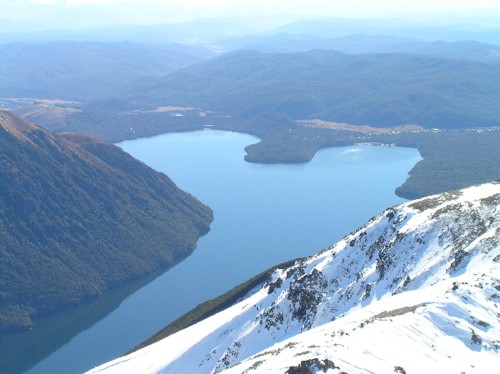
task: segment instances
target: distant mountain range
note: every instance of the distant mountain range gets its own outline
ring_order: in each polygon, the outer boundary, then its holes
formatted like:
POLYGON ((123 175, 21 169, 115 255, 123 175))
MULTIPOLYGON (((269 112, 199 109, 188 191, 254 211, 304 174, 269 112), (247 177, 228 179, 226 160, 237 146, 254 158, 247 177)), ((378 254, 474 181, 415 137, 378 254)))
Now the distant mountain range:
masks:
POLYGON ((153 170, 130 156, 117 147, 82 135, 56 135, 4 111, 0 112, 0 333, 32 327, 33 318, 62 310, 99 295, 109 289, 159 270, 166 270, 188 256, 195 248, 197 239, 208 231, 212 218, 212 211, 190 195, 182 191, 166 176, 153 170))
POLYGON ((143 76, 162 76, 215 55, 214 53, 202 47, 175 44, 161 45, 149 45, 126 42, 110 43, 59 41, 47 43, 13 43, 0 45, 0 96, 9 97, 64 98, 64 99, 89 100, 113 97, 120 88, 143 76))
POLYGON ((349 55, 331 50, 315 50, 306 52, 288 53, 261 53, 253 51, 237 51, 181 70, 162 78, 149 79, 142 84, 137 83, 128 90, 128 101, 152 106, 169 105, 193 106, 221 112, 241 118, 248 118, 267 112, 283 113, 295 119, 312 119, 316 118, 359 125, 392 126, 411 123, 430 128, 464 128, 499 125, 500 121, 500 107, 496 104, 500 99, 500 65, 430 56, 399 54, 371 54, 349 55))
MULTIPOLYGON (((399 373, 448 372, 487 373, 500 365, 500 321, 497 308, 500 289, 500 183, 488 183, 410 202, 388 209, 336 244, 311 257, 278 267, 247 290, 247 296, 234 300, 232 306, 161 340, 161 333, 155 337, 156 343, 94 369, 91 373, 174 373, 185 372, 208 373, 220 372, 235 373, 399 373)), ((228 299, 221 297, 210 302, 213 312, 228 299)), ((197 309, 185 316, 192 321, 197 309)), ((183 325, 182 317, 176 324, 183 325)))
POLYGON ((448 42, 440 40, 432 41, 424 41, 417 39, 383 35, 355 34, 332 38, 325 38, 304 34, 296 34, 281 33, 274 35, 250 35, 238 38, 226 39, 219 41, 219 45, 230 51, 241 49, 257 50, 263 52, 285 53, 290 52, 308 51, 316 49, 327 49, 334 50, 349 54, 378 53, 398 53, 433 56, 476 61, 496 63, 500 62, 500 45, 480 43, 472 40, 454 41, 448 42))
POLYGON ((382 35, 416 39, 425 41, 436 40, 451 41, 472 40, 484 43, 499 44, 500 29, 496 27, 483 27, 471 24, 453 24, 440 22, 439 24, 411 22, 407 20, 399 19, 352 19, 344 18, 326 17, 321 19, 301 20, 284 25, 273 30, 274 33, 285 33, 293 35, 310 35, 325 38, 331 38, 359 34, 382 35))
MULTIPOLYGON (((436 41, 426 42, 389 36, 357 35, 328 39, 304 35, 281 34, 222 40, 219 48, 234 49, 244 46, 261 51, 240 50, 214 58, 218 54, 206 47, 181 45, 157 46, 129 43, 62 42, 0 45, 0 97, 9 97, 74 100, 79 102, 78 110, 87 114, 73 114, 82 128, 75 131, 85 132, 86 119, 102 121, 108 132, 115 126, 128 121, 125 117, 114 122, 114 114, 138 109, 151 110, 161 106, 183 106, 218 112, 242 120, 270 112, 282 113, 296 119, 320 119, 353 124, 386 127, 411 123, 430 128, 472 128, 484 126, 497 126, 500 122, 500 110, 496 104, 500 98, 500 47, 471 41, 451 42, 436 41), (106 112, 105 116, 90 112, 106 112)), ((41 119, 40 107, 19 109, 19 113, 31 119, 41 119)), ((133 122, 143 123, 143 118, 135 113, 133 122)), ((63 121, 76 122, 64 117, 63 121)))
MULTIPOLYGON (((118 24, 104 17, 102 3, 99 10, 87 8, 85 18, 86 28, 75 29, 70 20, 75 14, 71 12, 61 13, 48 12, 38 19, 14 20, 0 17, 0 42, 48 42, 58 40, 68 40, 114 42, 126 40, 141 43, 175 43, 184 42, 209 45, 221 45, 227 38, 242 37, 252 35, 274 36, 279 34, 302 35, 318 38, 334 38, 357 34, 384 35, 396 37, 417 39, 425 41, 434 40, 452 41, 469 40, 498 45, 500 32, 497 12, 486 11, 477 13, 468 12, 467 16, 471 21, 464 22, 463 17, 454 17, 450 8, 443 13, 433 12, 433 20, 429 18, 429 14, 421 15, 413 14, 413 21, 408 19, 380 19, 329 17, 320 17, 301 19, 295 15, 278 14, 240 17, 203 17, 189 20, 184 22, 156 22, 151 25, 152 19, 148 18, 149 24, 139 24, 131 22, 125 25, 122 13, 118 24), (100 13, 99 19, 93 19, 96 12, 100 13)), ((137 3, 135 13, 141 13, 144 7, 137 3)), ((116 17, 116 11, 112 9, 111 18, 116 17)), ((82 19, 77 22, 81 25, 82 19)), ((169 12, 165 10, 158 12, 169 12)))

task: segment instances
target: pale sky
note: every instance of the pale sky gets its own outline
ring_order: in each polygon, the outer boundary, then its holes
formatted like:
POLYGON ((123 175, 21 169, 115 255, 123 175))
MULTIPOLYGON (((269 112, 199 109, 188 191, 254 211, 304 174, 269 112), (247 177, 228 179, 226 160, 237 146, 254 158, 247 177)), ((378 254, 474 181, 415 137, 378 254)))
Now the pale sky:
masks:
MULTIPOLYGON (((63 28, 65 23, 74 27, 96 24, 164 23, 180 22, 192 19, 206 17, 260 16, 283 15, 293 16, 297 18, 316 17, 385 18, 406 18, 427 16, 448 17, 455 18, 459 21, 473 22, 475 17, 481 18, 478 23, 488 23, 489 14, 497 19, 500 13, 500 0, 144 0, 140 1, 136 0, 0 0, 0 19, 30 20, 43 19, 53 22, 59 20, 63 28)), ((60 26, 54 23, 54 27, 60 26)))

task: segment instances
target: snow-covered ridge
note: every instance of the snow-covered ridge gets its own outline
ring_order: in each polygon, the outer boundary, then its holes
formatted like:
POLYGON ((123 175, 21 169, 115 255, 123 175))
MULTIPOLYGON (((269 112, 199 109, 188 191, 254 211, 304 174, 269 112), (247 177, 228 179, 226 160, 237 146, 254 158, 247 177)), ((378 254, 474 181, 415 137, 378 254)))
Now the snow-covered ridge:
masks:
POLYGON ((387 210, 333 246, 286 269, 275 270, 271 281, 256 293, 228 309, 146 348, 96 368, 91 372, 180 373, 208 373, 226 370, 232 373, 282 373, 302 369, 312 372, 385 372, 456 372, 491 372, 500 366, 500 312, 498 305, 500 298, 500 183, 490 183, 409 202, 387 210))

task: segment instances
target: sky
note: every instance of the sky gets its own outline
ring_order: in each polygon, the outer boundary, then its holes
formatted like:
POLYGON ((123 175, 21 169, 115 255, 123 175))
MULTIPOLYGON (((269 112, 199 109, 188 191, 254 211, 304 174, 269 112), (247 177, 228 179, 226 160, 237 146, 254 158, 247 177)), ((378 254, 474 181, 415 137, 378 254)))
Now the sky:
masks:
POLYGON ((0 20, 11 21, 24 22, 24 27, 37 28, 86 28, 105 25, 130 24, 177 23, 199 18, 240 17, 273 17, 277 20, 281 19, 285 21, 302 18, 324 17, 369 18, 394 18, 405 19, 412 18, 422 20, 440 18, 449 22, 464 22, 494 25, 500 13, 500 0, 286 0, 114 0, 0 0, 0 20), (494 21, 493 16, 497 17, 494 21))

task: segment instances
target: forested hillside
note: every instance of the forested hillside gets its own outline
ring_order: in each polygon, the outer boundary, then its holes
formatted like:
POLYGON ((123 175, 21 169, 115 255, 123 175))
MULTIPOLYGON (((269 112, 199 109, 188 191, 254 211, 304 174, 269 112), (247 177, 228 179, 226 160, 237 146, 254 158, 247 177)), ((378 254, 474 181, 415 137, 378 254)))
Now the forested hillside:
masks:
POLYGON ((56 135, 18 118, 7 112, 0 112, 0 333, 31 327, 33 317, 59 311, 100 294, 105 290, 160 269, 167 269, 189 255, 195 249, 197 238, 208 231, 212 216, 212 211, 191 196, 178 189, 168 177, 151 169, 114 146, 82 135, 56 135))
POLYGON ((269 112, 283 113, 295 119, 308 119, 317 118, 356 125, 391 126, 411 123, 430 128, 464 128, 495 125, 500 122, 500 65, 427 56, 396 54, 374 54, 348 55, 330 50, 315 50, 301 53, 262 53, 251 51, 241 51, 219 57, 176 72, 164 78, 150 80, 129 90, 129 97, 146 105, 184 105, 219 111, 241 118, 250 118, 258 114, 269 112))
POLYGON ((177 45, 155 46, 127 42, 117 43, 109 43, 64 41, 44 43, 13 43, 0 45, 0 96, 15 97, 53 98, 91 101, 99 98, 112 96, 123 86, 143 76, 162 76, 210 57, 212 53, 203 48, 177 45))

